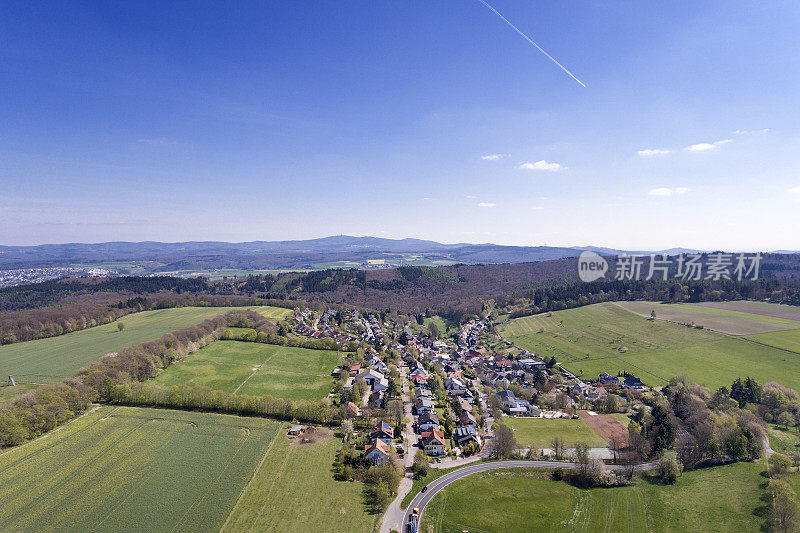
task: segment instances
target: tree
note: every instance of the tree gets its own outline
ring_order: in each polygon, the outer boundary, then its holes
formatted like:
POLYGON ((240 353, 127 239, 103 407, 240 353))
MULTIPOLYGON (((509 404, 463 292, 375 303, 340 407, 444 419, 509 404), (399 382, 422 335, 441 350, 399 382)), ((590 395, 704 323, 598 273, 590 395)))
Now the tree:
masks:
POLYGON ((564 437, 554 436, 551 442, 551 445, 555 459, 559 460, 563 457, 565 449, 565 442, 563 438, 564 437))
POLYGON ((585 443, 579 442, 581 443, 576 443, 574 450, 574 460, 578 465, 579 479, 582 485, 588 485, 588 477, 590 466, 590 458, 589 453, 590 447, 585 443))
POLYGON ((125 328, 125 323, 123 322, 117 322, 117 328, 119 332, 122 332, 125 328))
POLYGON ((794 422, 794 418, 788 411, 782 411, 776 419, 776 424, 784 426, 784 430, 788 430, 788 426, 794 422))
POLYGON ((431 338, 435 339, 439 339, 441 333, 437 325, 433 322, 431 322, 428 327, 430 335, 431 338))
POLYGON ((354 429, 352 420, 347 419, 342 422, 342 430, 346 439, 351 435, 353 434, 354 429))
POLYGON ((493 454, 496 459, 505 459, 510 458, 516 455, 518 446, 511 428, 502 423, 497 425, 494 436, 494 445, 493 454))
POLYGON ((772 495, 772 519, 776 530, 784 532, 794 531, 795 527, 795 521, 798 514, 798 504, 796 494, 788 482, 780 479, 772 479, 769 484, 769 488, 772 495))
POLYGON ((612 452, 613 456, 613 462, 616 464, 619 452, 625 448, 627 444, 627 440, 616 434, 612 434, 609 440, 609 446, 612 452))
POLYGON ((426 477, 428 475, 430 467, 429 463, 425 455, 421 449, 417 449, 413 462, 412 466, 412 470, 414 479, 418 479, 426 477))
POLYGON ((790 458, 780 453, 775 453, 768 459, 769 471, 770 477, 781 477, 787 473, 790 466, 791 466, 792 462, 790 458))
POLYGON ((677 455, 675 451, 670 450, 663 453, 657 464, 657 474, 661 482, 665 484, 674 484, 677 478, 681 474, 682 468, 681 464, 677 460, 677 455))

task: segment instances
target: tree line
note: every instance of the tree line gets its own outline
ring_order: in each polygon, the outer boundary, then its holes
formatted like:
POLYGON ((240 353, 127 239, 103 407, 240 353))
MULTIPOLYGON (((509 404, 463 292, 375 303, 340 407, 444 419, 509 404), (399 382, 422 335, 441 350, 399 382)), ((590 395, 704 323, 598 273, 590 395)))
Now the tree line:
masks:
POLYGON ((195 386, 164 387, 146 382, 161 370, 219 338, 228 326, 239 324, 240 312, 230 312, 163 336, 159 339, 121 350, 87 366, 74 377, 35 390, 18 397, 11 403, 0 407, 0 446, 15 446, 50 431, 85 411, 91 402, 101 402, 182 409, 197 409, 245 415, 264 416, 322 424, 338 423, 343 417, 343 409, 320 402, 296 402, 267 396, 259 397, 232 394, 195 386))

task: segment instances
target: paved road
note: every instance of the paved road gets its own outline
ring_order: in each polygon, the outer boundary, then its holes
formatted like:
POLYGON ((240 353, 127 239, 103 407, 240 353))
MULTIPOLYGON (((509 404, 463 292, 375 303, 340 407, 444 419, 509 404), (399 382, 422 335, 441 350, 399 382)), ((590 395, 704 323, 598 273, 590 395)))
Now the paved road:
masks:
MULTIPOLYGON (((421 516, 424 512, 425 508, 437 493, 452 483, 469 475, 504 468, 556 468, 575 469, 579 466, 575 463, 568 463, 553 461, 498 461, 494 462, 481 463, 464 467, 444 475, 428 484, 425 492, 418 493, 409 504, 402 521, 403 526, 402 533, 407 531, 410 517, 414 508, 419 508, 421 516)), ((636 471, 650 470, 655 468, 655 463, 642 463, 634 467, 636 471)), ((608 470, 624 470, 629 467, 623 465, 607 465, 608 470)))

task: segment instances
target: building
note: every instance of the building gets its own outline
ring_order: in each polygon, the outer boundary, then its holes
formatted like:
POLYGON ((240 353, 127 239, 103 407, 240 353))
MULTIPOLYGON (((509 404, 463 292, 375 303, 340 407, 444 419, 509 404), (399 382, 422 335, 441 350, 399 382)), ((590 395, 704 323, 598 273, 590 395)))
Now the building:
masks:
POLYGON ((345 413, 350 417, 355 417, 359 416, 359 409, 357 405, 351 401, 346 404, 345 409, 345 413))
POLYGON ((477 433, 475 426, 458 426, 453 433, 453 439, 456 445, 460 447, 475 441, 479 447, 481 444, 481 440, 477 433))
POLYGON ((380 440, 384 442, 387 446, 391 445, 393 438, 394 430, 390 425, 383 421, 381 421, 374 427, 370 433, 370 441, 373 442, 376 440, 380 440))
POLYGON ((388 459, 390 450, 389 446, 381 440, 377 438, 365 451, 364 458, 376 464, 381 464, 388 459))
POLYGON ((434 428, 439 429, 440 427, 439 421, 438 417, 435 412, 425 412, 418 417, 418 429, 421 431, 425 431, 434 428))
POLYGON ((425 453, 430 456, 438 456, 446 454, 446 444, 443 432, 437 428, 430 429, 432 430, 423 431, 421 437, 422 447, 425 453))

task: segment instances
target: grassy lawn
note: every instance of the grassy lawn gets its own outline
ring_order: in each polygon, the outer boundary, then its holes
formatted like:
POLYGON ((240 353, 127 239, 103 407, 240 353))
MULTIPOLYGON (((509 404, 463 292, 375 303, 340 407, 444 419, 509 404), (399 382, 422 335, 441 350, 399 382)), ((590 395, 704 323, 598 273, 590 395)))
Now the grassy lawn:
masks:
POLYGON ((549 447, 554 437, 562 437, 568 446, 583 442, 594 447, 608 446, 605 441, 581 419, 555 419, 533 418, 520 418, 504 417, 503 422, 514 430, 515 437, 520 446, 531 446, 535 448, 549 447))
POLYGON ((50 383, 74 375, 83 367, 109 353, 128 347, 159 338, 165 334, 193 325, 227 312, 233 308, 205 307, 185 307, 141 312, 123 317, 118 321, 125 324, 125 329, 119 332, 116 322, 56 337, 8 345, 0 347, 0 376, 13 375, 18 382, 50 383))
POLYGON ((422 532, 469 532, 590 531, 625 532, 666 531, 758 531, 764 520, 755 513, 765 504, 759 499, 765 491, 759 487, 765 480, 758 475, 763 466, 749 462, 686 472, 674 486, 660 486, 641 481, 629 487, 585 490, 575 488, 565 483, 546 480, 542 472, 531 469, 487 472, 470 476, 456 482, 437 495, 428 506, 423 517, 422 532))
POLYGON ((753 335, 748 336, 747 338, 772 346, 800 353, 800 329, 791 330, 753 335))
POLYGON ((251 395, 268 395, 295 400, 320 400, 326 397, 332 385, 330 373, 338 361, 337 352, 328 350, 315 350, 247 342, 218 340, 174 364, 154 378, 155 382, 167 386, 180 384, 203 385, 219 390, 251 395))
POLYGON ((800 454, 800 435, 794 427, 787 430, 772 424, 770 424, 767 431, 771 448, 776 452, 787 454, 800 454))
POLYGON ((0 454, 0 529, 20 531, 219 531, 274 438, 280 424, 264 419, 152 409, 104 406, 43 437, 0 454))
POLYGON ((332 477, 331 466, 341 442, 335 438, 327 438, 311 444, 290 445, 290 440, 281 432, 264 458, 263 462, 226 523, 223 531, 270 531, 293 532, 318 531, 371 532, 380 515, 371 515, 366 512, 363 502, 363 484, 354 482, 337 482, 332 477))
POLYGON ((736 337, 707 330, 700 330, 660 320, 652 321, 612 303, 603 303, 544 315, 513 320, 501 328, 505 337, 543 357, 554 356, 569 371, 586 378, 595 378, 601 371, 616 374, 621 371, 632 372, 650 386, 664 385, 671 376, 683 373, 696 382, 713 390, 724 385, 729 387, 735 378, 749 375, 761 381, 776 381, 791 388, 800 389, 800 356, 772 346, 793 346, 792 342, 800 342, 800 330, 766 333, 750 336, 755 340, 774 345, 767 346, 751 342, 745 337, 736 337))

